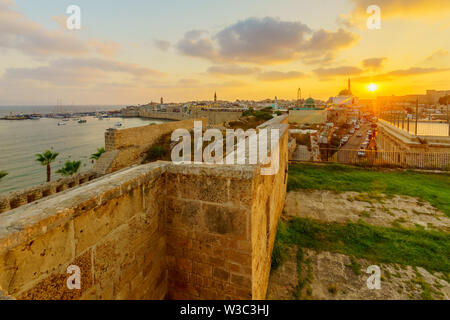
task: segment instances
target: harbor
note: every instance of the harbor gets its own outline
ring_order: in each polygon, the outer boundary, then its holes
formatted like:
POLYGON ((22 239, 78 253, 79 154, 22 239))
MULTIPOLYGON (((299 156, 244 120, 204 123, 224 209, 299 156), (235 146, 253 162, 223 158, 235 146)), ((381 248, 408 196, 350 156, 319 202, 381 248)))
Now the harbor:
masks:
MULTIPOLYGON (((133 118, 105 118, 101 122, 96 116, 74 115, 67 121, 63 121, 64 118, 52 117, 43 117, 36 121, 31 120, 25 121, 0 121, 0 164, 0 169, 9 173, 3 178, 0 187, 0 194, 24 188, 45 182, 45 171, 35 160, 35 154, 49 150, 60 153, 56 161, 52 166, 52 171, 55 172, 64 165, 65 161, 82 161, 82 171, 89 170, 92 166, 91 154, 96 152, 97 148, 104 147, 104 135, 107 129, 111 128, 120 129, 130 128, 165 122, 160 120, 133 118)), ((60 179, 61 175, 53 174, 52 179, 60 179)))

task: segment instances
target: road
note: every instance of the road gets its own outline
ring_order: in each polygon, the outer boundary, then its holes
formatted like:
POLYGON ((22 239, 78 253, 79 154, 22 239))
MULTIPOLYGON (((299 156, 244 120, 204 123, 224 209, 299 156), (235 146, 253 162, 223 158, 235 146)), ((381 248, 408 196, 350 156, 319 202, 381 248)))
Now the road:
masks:
POLYGON ((364 123, 359 130, 355 132, 355 134, 350 137, 348 142, 344 145, 342 146, 338 152, 338 162, 343 163, 347 162, 348 157, 354 156, 359 149, 360 149, 361 145, 366 137, 367 133, 370 128, 370 124, 364 123), (357 133, 361 133, 361 137, 357 137, 356 135, 357 133), (353 150, 351 151, 345 151, 347 150, 353 150))

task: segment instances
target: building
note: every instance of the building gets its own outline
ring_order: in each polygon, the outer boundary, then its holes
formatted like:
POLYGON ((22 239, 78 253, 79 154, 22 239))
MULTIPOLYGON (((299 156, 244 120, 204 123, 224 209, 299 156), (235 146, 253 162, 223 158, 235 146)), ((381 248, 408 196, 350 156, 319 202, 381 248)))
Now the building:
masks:
POLYGON ((439 105, 439 99, 445 96, 450 95, 450 90, 443 90, 439 91, 435 90, 427 90, 425 94, 414 94, 399 96, 391 95, 393 96, 383 96, 377 97, 377 106, 408 106, 412 104, 416 104, 418 102, 422 105, 439 105))
MULTIPOLYGON (((435 132, 428 134, 426 130, 420 129, 415 136, 415 124, 412 120, 410 123, 400 122, 396 124, 380 119, 379 118, 376 139, 377 148, 379 157, 384 159, 388 164, 402 165, 406 167, 437 168, 442 168, 450 165, 450 137, 448 134, 448 126, 442 130, 431 130, 435 132)), ((422 123, 422 125, 446 125, 437 123, 422 123)))
POLYGON ((331 98, 331 103, 336 106, 352 106, 358 103, 358 99, 354 96, 351 90, 351 81, 352 80, 348 79, 348 85, 347 89, 345 89, 341 90, 337 96, 331 98))

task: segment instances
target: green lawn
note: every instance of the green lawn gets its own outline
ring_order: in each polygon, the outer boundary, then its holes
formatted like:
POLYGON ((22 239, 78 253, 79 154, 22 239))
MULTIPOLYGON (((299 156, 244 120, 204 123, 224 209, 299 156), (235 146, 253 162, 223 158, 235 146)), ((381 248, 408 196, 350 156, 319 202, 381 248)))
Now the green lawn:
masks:
POLYGON ((297 245, 301 248, 308 248, 320 251, 327 251, 340 253, 359 258, 365 258, 375 263, 396 263, 404 265, 419 266, 431 271, 442 271, 448 275, 450 271, 450 235, 444 232, 434 231, 415 230, 374 226, 361 223, 348 223, 344 224, 332 223, 325 223, 303 218, 293 218, 288 222, 280 221, 271 265, 275 268, 282 263, 284 253, 287 246, 297 245))
POLYGON ((370 192, 380 192, 389 196, 396 195, 404 195, 418 198, 429 202, 435 207, 439 209, 450 217, 450 174, 446 173, 439 174, 423 173, 399 170, 369 170, 350 166, 335 164, 326 164, 322 165, 310 164, 291 164, 289 168, 288 191, 300 189, 309 189, 343 191, 370 192))

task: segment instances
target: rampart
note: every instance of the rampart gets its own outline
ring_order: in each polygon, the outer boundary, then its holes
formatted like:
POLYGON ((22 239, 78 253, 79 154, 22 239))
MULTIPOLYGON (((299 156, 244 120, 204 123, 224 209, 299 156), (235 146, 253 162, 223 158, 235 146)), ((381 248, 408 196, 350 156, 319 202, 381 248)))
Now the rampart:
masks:
POLYGON ((126 117, 137 117, 155 119, 171 120, 180 121, 191 119, 195 119, 204 118, 208 119, 208 123, 212 125, 220 124, 225 122, 239 119, 242 115, 242 111, 226 111, 201 109, 195 108, 191 110, 191 113, 177 112, 169 112, 148 110, 144 108, 140 108, 139 110, 128 111, 126 110, 122 111, 122 115, 126 117))
POLYGON ((278 221, 282 211, 286 190, 288 154, 288 126, 278 122, 269 126, 282 129, 278 142, 270 146, 272 154, 279 147, 279 170, 273 175, 261 175, 262 164, 228 165, 190 164, 177 165, 169 162, 158 162, 130 167, 89 182, 77 188, 66 190, 0 215, 0 291, 16 299, 249 299, 264 299, 269 278, 271 257, 278 221), (71 274, 67 272, 69 266, 80 267, 81 290, 67 288, 67 282, 71 274))
MULTIPOLYGON (((194 127, 194 119, 190 120, 186 120, 133 128, 121 130, 113 129, 108 129, 105 134, 105 152, 93 168, 98 172, 104 174, 114 172, 126 167, 137 164, 141 164, 145 157, 145 153, 162 135, 170 133, 177 129, 190 129, 194 127)), ((206 119, 197 119, 197 121, 202 121, 204 125, 208 124, 206 119)))
POLYGON ((49 182, 44 184, 28 188, 23 190, 11 192, 4 195, 0 196, 0 214, 23 205, 34 202, 40 199, 63 191, 73 187, 81 185, 98 177, 98 173, 94 170, 90 170, 75 175, 71 177, 63 178, 56 181, 49 182))

